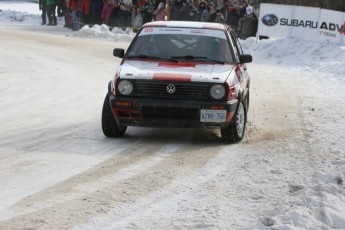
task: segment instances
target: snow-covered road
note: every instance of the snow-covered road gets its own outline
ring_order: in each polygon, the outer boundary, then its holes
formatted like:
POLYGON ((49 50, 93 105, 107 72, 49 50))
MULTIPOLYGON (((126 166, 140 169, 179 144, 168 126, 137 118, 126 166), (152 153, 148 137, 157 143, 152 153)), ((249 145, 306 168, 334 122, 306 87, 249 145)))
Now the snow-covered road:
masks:
POLYGON ((253 54, 254 62, 248 65, 251 78, 251 98, 246 136, 242 142, 232 145, 221 144, 219 131, 208 129, 171 129, 129 128, 123 139, 110 139, 103 136, 100 124, 101 111, 109 80, 113 77, 119 60, 111 55, 114 47, 127 47, 128 43, 63 36, 59 33, 52 34, 46 30, 33 32, 3 25, 0 29, 0 186, 0 229, 271 229, 345 229, 345 149, 345 107, 343 93, 345 89, 344 70, 339 69, 344 63, 345 52, 344 47, 329 45, 339 52, 317 53, 325 43, 311 44, 309 48, 316 49, 304 56, 304 47, 311 43, 295 40, 272 40, 255 43, 255 39, 244 41, 244 48, 253 54))

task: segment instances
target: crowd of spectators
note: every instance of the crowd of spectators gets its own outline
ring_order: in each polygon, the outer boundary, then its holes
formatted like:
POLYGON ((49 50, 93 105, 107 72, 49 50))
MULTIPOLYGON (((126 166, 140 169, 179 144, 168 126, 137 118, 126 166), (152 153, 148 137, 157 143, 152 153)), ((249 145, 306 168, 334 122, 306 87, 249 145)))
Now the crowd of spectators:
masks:
POLYGON ((46 17, 48 17, 48 25, 57 25, 56 12, 58 17, 65 17, 65 26, 78 31, 83 25, 106 24, 111 28, 116 27, 126 28, 129 27, 137 28, 146 23, 152 21, 162 21, 166 20, 185 21, 217 22, 229 24, 240 38, 244 39, 248 37, 256 35, 258 23, 253 7, 248 4, 248 1, 244 0, 239 3, 229 0, 119 0, 40 0, 39 6, 42 11, 42 25, 46 24, 46 17))

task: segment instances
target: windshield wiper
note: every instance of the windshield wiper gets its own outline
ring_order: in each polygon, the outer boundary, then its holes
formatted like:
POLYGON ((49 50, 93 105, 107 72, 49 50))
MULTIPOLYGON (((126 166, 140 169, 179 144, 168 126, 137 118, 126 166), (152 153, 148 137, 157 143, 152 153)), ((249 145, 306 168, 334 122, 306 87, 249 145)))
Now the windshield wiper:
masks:
POLYGON ((177 60, 169 59, 170 58, 165 58, 154 56, 147 55, 143 54, 141 54, 137 55, 127 56, 126 58, 132 59, 136 58, 143 59, 151 59, 164 60, 173 62, 177 62, 177 60))
POLYGON ((223 61, 211 59, 203 59, 200 61, 209 62, 214 62, 218 64, 223 64, 224 66, 225 62, 223 61))
POLYGON ((220 64, 225 64, 225 62, 223 61, 216 60, 207 58, 206 56, 196 56, 190 55, 186 55, 184 56, 172 56, 171 59, 177 59, 182 60, 180 59, 190 60, 194 60, 208 62, 214 62, 220 64))
POLYGON ((189 55, 186 55, 182 56, 172 56, 171 59, 179 59, 192 60, 207 59, 207 57, 203 56, 197 56, 189 55))

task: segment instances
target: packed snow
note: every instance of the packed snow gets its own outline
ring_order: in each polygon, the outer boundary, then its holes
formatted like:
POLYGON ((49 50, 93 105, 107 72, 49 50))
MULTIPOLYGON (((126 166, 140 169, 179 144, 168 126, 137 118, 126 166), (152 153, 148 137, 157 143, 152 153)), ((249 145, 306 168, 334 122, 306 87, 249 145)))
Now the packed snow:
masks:
POLYGON ((233 145, 223 145, 218 142, 219 134, 210 130, 197 130, 130 128, 124 139, 106 139, 100 131, 100 113, 108 82, 112 78, 119 60, 111 56, 112 48, 121 47, 126 48, 135 34, 130 28, 124 31, 118 28, 111 30, 105 25, 85 26, 80 31, 72 31, 63 27, 62 17, 56 27, 42 26, 37 3, 14 1, 0 1, 0 125, 0 185, 0 229, 219 229, 345 229, 345 106, 343 93, 345 89, 345 47, 335 43, 309 41, 293 38, 272 38, 265 40, 250 38, 241 42, 245 53, 253 54, 254 62, 247 66, 251 79, 251 101, 246 136, 241 143, 233 145))

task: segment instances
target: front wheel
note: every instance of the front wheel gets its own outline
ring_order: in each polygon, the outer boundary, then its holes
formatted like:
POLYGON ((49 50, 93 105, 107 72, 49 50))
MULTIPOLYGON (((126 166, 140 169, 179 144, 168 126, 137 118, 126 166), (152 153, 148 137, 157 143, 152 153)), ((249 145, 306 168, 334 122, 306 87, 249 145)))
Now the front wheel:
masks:
POLYGON ((240 100, 239 104, 235 117, 235 122, 228 127, 226 128, 221 128, 221 135, 223 142, 228 143, 234 143, 238 142, 242 140, 244 136, 245 129, 247 118, 247 113, 246 108, 242 100, 241 102, 240 100))
POLYGON ((108 93, 105 98, 102 111, 102 122, 101 120, 102 126, 102 130, 105 136, 108 137, 119 137, 123 136, 127 128, 127 126, 122 126, 118 125, 112 113, 109 100, 109 93, 108 93))

